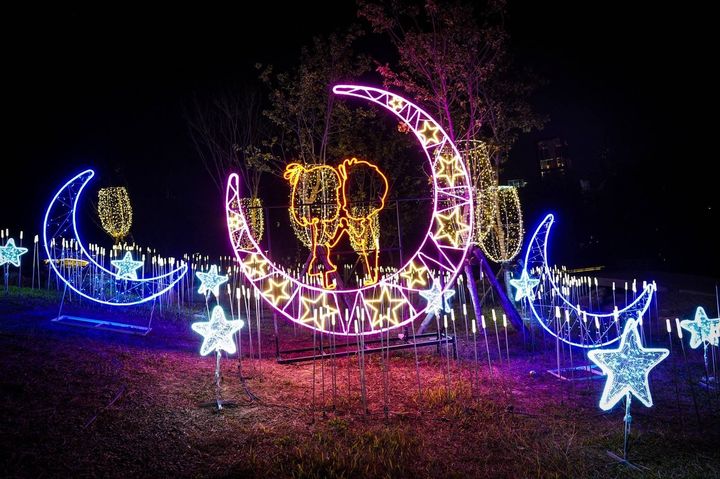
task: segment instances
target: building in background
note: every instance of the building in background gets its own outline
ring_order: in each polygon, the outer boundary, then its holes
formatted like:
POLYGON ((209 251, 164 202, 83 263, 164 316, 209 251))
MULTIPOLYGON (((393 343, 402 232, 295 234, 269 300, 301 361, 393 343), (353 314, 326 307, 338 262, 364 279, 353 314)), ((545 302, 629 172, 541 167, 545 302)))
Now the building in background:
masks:
POLYGON ((551 139, 538 141, 537 147, 540 169, 541 179, 546 179, 556 177, 564 177, 567 169, 570 165, 570 162, 567 151, 567 142, 556 137, 551 139))

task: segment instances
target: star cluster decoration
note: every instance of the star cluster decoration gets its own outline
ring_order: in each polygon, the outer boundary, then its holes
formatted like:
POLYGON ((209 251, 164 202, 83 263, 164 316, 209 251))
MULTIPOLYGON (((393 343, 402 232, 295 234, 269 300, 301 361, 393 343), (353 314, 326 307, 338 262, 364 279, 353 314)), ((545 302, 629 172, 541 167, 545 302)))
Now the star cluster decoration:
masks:
POLYGON ((28 249, 23 247, 16 247, 14 238, 9 238, 4 246, 0 246, 0 265, 5 265, 3 264, 9 263, 17 267, 21 266, 20 265, 20 258, 23 254, 27 253, 28 249))
POLYGON ((628 394, 631 394, 641 401, 646 407, 651 407, 653 403, 648 380, 649 372, 669 355, 668 349, 662 348, 646 348, 642 346, 640 335, 637 328, 638 322, 632 319, 627 321, 617 349, 600 349, 588 351, 588 358, 596 364, 608 377, 599 403, 600 409, 609 410, 619 401, 628 394))
POLYGON ((689 346, 694 349, 704 343, 708 345, 718 346, 720 339, 720 318, 708 318, 708 317, 703 307, 698 307, 693 320, 683 320, 680 324, 683 329, 687 330, 691 334, 689 346))
POLYGON ((234 354, 236 351, 236 345, 232 336, 244 326, 244 321, 240 319, 236 320, 227 320, 224 312, 221 306, 217 305, 213 308, 210 320, 206 322, 197 322, 192 324, 191 327, 194 331, 203 336, 203 341, 200 351, 201 356, 205 356, 213 352, 225 351, 229 354, 234 354))
POLYGON ((420 295, 427 300, 427 305, 425 310, 428 312, 434 312, 437 316, 443 311, 447 313, 450 311, 449 300, 451 298, 455 295, 455 290, 451 288, 444 291, 442 291, 439 278, 433 278, 433 283, 430 289, 420 292, 420 295))
POLYGON ((202 281, 197 293, 206 295, 211 291, 217 299, 219 296, 219 287, 228 281, 228 275, 219 275, 217 265, 212 265, 207 273, 203 272, 197 272, 196 276, 202 281))
POLYGON ((111 263, 117 269, 116 276, 117 279, 125 279, 136 280, 138 279, 137 270, 142 267, 143 263, 142 261, 133 260, 132 254, 128 251, 121 260, 112 260, 111 263))
POLYGON ((538 285, 540 281, 538 278, 530 278, 526 269, 523 269, 520 279, 510 279, 509 281, 512 286, 516 288, 515 297, 515 301, 519 301, 524 298, 532 299, 534 295, 534 290, 538 285))

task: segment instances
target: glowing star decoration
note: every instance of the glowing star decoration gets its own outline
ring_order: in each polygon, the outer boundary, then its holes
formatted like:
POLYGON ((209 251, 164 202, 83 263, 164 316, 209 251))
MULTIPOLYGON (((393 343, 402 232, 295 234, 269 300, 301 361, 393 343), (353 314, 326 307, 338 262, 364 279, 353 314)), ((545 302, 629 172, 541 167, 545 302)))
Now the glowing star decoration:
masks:
POLYGON ((315 298, 305 297, 301 297, 301 306, 303 313, 300 319, 301 323, 314 324, 317 329, 324 331, 327 320, 338 314, 338 309, 328 303, 328 294, 322 293, 315 298))
POLYGON ((708 318, 704 308, 698 307, 693 320, 684 320, 680 322, 681 327, 691 333, 689 346, 694 349, 698 347, 702 344, 718 346, 720 339, 720 318, 708 318))
POLYGON ((192 329, 204 338, 200 351, 201 356, 205 356, 213 352, 225 351, 229 354, 234 354, 236 351, 236 345, 232 336, 245 325, 243 320, 226 320, 225 314, 221 306, 218 305, 213 308, 210 321, 206 322, 196 322, 191 325, 192 329))
POLYGON ((626 324, 617 349, 599 350, 592 350, 588 352, 588 358, 601 368, 608 377, 599 403, 600 409, 609 410, 629 392, 636 397, 647 407, 651 407, 653 403, 648 381, 649 372, 669 355, 669 350, 662 348, 643 348, 635 320, 628 320, 626 324))
POLYGON ((516 288, 515 301, 519 301, 526 297, 531 300, 534 296, 534 290, 540 282, 540 279, 536 278, 530 278, 526 269, 523 269, 520 279, 510 279, 510 284, 516 288))
POLYGON ((207 273, 203 272, 197 272, 196 276, 202 281, 197 293, 207 295, 210 291, 214 294, 216 298, 219 297, 219 286, 228 281, 228 275, 219 275, 217 265, 212 265, 207 273))
POLYGON ((20 265, 20 257, 28 251, 28 249, 21 247, 17 247, 13 238, 9 238, 4 246, 0 246, 0 265, 5 265, 3 264, 9 263, 17 267, 21 266, 20 265))
POLYGON ((439 143, 438 132, 439 134, 439 127, 432 122, 428 121, 424 121, 422 129, 419 130, 418 133, 424 145, 428 146, 439 143))
POLYGON ((460 212, 458 209, 454 209, 451 213, 445 214, 437 213, 436 218, 437 224, 438 226, 435 237, 437 241, 445 240, 450 243, 454 247, 458 247, 463 241, 462 237, 465 237, 470 230, 470 226, 464 223, 460 216, 460 212))
POLYGON ((265 276, 267 273, 268 264, 266 260, 261 256, 256 254, 250 254, 243 263, 246 269, 248 275, 255 278, 265 276))
POLYGON ((278 303, 282 300, 286 300, 290 299, 290 295, 288 294, 287 289, 289 282, 287 279, 278 281, 272 278, 269 278, 267 284, 266 289, 262 292, 270 299, 274 306, 278 306, 278 303))
POLYGON ((439 154, 436 165, 437 171, 436 175, 437 179, 446 182, 450 187, 454 187, 456 182, 456 178, 463 178, 464 174, 460 163, 460 159, 455 157, 451 156, 452 152, 449 152, 451 155, 439 154))
POLYGON ((401 273, 401 277, 405 279, 409 288, 413 288, 417 284, 421 286, 427 286, 426 274, 427 276, 427 269, 423 266, 419 267, 413 262, 411 262, 407 270, 401 273))
MULTIPOLYGON (((445 285, 453 284, 465 263, 472 240, 475 193, 472 187, 471 177, 463 161, 456 161, 461 176, 455 175, 453 187, 438 177, 438 160, 440 153, 449 158, 462 158, 454 143, 440 125, 425 111, 410 101, 386 90, 362 85, 335 85, 332 93, 372 103, 392 114, 418 142, 422 155, 420 159, 432 175, 432 215, 416 250, 403 258, 405 262, 397 270, 352 287, 339 281, 330 292, 318 281, 305 281, 275 264, 265 253, 252 234, 248 219, 236 200, 243 196, 242 179, 236 174, 229 175, 226 191, 226 209, 229 240, 237 259, 244 262, 254 253, 268 262, 268 275, 253 278, 243 266, 243 272, 257 295, 280 316, 310 329, 336 335, 370 335, 411 324, 425 315, 426 300, 416 292, 427 289, 419 283, 421 275, 412 268, 437 271, 446 279, 445 285), (289 299, 274 305, 272 297, 264 293, 269 277, 288 280, 289 299), (346 309, 330 316, 335 319, 335 328, 326 327, 327 315, 316 298, 325 293, 332 309, 346 309), (437 215, 444 215, 452 221, 446 232, 438 234, 437 215), (370 305, 379 306, 379 314, 373 315, 370 305), (461 219, 465 226, 454 220, 461 219), (312 319, 318 310, 317 320, 312 319), (461 230, 459 238, 455 230, 461 230)), ((352 236, 350 243, 358 253, 368 253, 369 271, 375 270, 375 259, 368 247, 377 245, 376 224, 370 208, 358 208, 359 204, 346 204, 347 218, 343 218, 342 195, 352 201, 353 195, 346 195, 343 186, 354 187, 353 181, 344 181, 329 168, 307 173, 314 165, 297 165, 297 186, 292 193, 305 192, 296 198, 297 216, 310 221, 330 219, 340 210, 335 221, 318 225, 316 242, 322 250, 335 233, 352 236), (355 249, 352 234, 358 234, 360 248, 355 249), (313 188, 301 187, 310 184, 313 188)), ((303 236, 311 236, 310 226, 299 226, 293 217, 292 226, 305 232, 303 236)), ((356 170, 357 163, 346 170, 352 176, 356 170)), ((379 195, 371 199, 374 208, 379 202, 379 195)), ((310 240, 303 243, 311 247, 310 240)), ((371 168, 366 163, 360 167, 371 168)), ((368 171, 375 178, 376 172, 368 171)))
POLYGON ((398 316, 398 310, 404 306, 405 302, 403 299, 393 298, 389 291, 389 288, 386 287, 381 290, 380 296, 374 299, 365 299, 365 302, 372 312, 370 320, 373 328, 382 327, 384 321, 386 325, 397 325, 401 322, 398 316))
POLYGON ((420 292, 420 295, 427 300, 427 305, 425 309, 426 312, 433 312, 437 315, 444 311, 444 312, 449 313, 451 309, 449 305, 449 299, 455 295, 455 290, 450 288, 442 291, 440 284, 439 278, 434 278, 432 286, 430 289, 420 292))
POLYGON ((138 279, 137 270, 142 267, 143 263, 142 261, 133 260, 131 252, 127 251, 122 260, 112 260, 111 263, 117 269, 116 276, 117 279, 125 279, 136 280, 138 279))

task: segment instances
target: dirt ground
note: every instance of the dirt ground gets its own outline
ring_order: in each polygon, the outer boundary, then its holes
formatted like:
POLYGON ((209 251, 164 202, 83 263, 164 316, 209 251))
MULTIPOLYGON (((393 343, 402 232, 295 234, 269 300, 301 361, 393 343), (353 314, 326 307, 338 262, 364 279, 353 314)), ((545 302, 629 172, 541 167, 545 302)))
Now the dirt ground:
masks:
MULTIPOLYGON (((223 358, 221 396, 235 403, 218 412, 214 406, 214 358, 197 355, 201 339, 190 330, 191 314, 157 318, 152 332, 145 337, 66 326, 49 320, 57 313, 57 299, 16 290, 0 297, 0 477, 509 477, 720 477, 720 395, 697 385, 704 371, 701 354, 673 340, 673 354, 650 374, 655 407, 649 409, 633 401, 629 459, 644 468, 641 473, 611 459, 606 451, 622 452, 624 410, 621 405, 606 413, 597 407, 604 380, 561 381, 546 372, 557 364, 555 345, 536 330, 534 343, 511 331, 507 350, 501 337, 501 360, 493 335, 490 339, 491 363, 489 367, 483 338, 478 339, 479 362, 474 362, 473 341, 460 334, 460 361, 430 347, 392 352, 388 357, 366 354, 365 381, 367 411, 363 411, 360 368, 357 357, 283 365, 275 362, 272 320, 262 327, 263 360, 242 358, 242 378, 237 357, 223 358)), ((652 344, 669 347, 663 318, 691 312, 695 305, 715 300, 670 290, 663 295, 652 344)), ((313 343, 312 334, 280 324, 280 347, 313 343)), ((582 353, 573 351, 575 366, 583 361, 582 353)), ((563 363, 570 361, 569 351, 563 350, 563 363)), ((243 354, 250 348, 245 335, 243 354)))

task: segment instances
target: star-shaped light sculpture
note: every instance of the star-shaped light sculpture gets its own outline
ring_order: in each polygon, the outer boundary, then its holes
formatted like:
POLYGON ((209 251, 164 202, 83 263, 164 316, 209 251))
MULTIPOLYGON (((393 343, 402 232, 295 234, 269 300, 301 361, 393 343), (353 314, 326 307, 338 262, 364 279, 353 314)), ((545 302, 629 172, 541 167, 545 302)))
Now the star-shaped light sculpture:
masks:
POLYGON ((460 217, 460 208, 454 208, 451 213, 443 214, 438 213, 436 216, 438 227, 434 238, 438 241, 445 239, 455 247, 457 248, 460 242, 462 235, 469 232, 470 228, 468 224, 464 223, 460 217))
POLYGON ((684 320, 680 322, 681 327, 691 333, 690 342, 690 347, 694 349, 705 343, 708 345, 718 346, 720 339, 720 318, 708 318, 708 317, 703 307, 698 307, 693 320, 684 320))
POLYGON ((588 358, 601 368, 608 377, 599 403, 600 409, 609 410, 627 394, 632 394, 648 407, 653 405, 648 379, 649 372, 669 355, 669 350, 662 348, 644 348, 641 343, 636 320, 627 320, 618 349, 592 350, 588 352, 588 358))
POLYGON ((288 279, 277 281, 273 278, 269 278, 267 282, 265 290, 263 292, 264 295, 272 301, 273 305, 277 307, 279 302, 282 300, 287 300, 291 298, 287 291, 287 286, 290 284, 288 279))
POLYGON ((425 120, 423 123, 423 127, 418 132, 424 145, 427 146, 432 143, 433 144, 439 143, 439 139, 438 137, 439 131, 439 127, 434 125, 433 122, 425 120))
POLYGON ((453 188, 455 185, 456 178, 463 178, 464 174, 458 158, 454 157, 450 151, 450 155, 446 155, 442 154, 438 155, 436 166, 436 176, 439 180, 443 180, 453 188))
POLYGON ((398 112, 404 108, 405 107, 405 103, 401 98, 397 97, 393 97, 393 98, 389 100, 388 104, 392 109, 394 111, 398 112))
POLYGON ((117 279, 125 279, 136 280, 138 279, 137 270, 142 267, 143 263, 142 261, 133 260, 131 252, 127 251, 122 260, 112 260, 111 263, 117 269, 116 276, 117 279))
POLYGON ((372 327, 382 327, 384 320, 386 326, 397 325, 401 322, 398 316, 398 310, 402 308, 406 301, 401 298, 394 298, 390 293, 389 288, 383 287, 379 297, 372 299, 365 299, 365 302, 372 312, 370 320, 372 327))
POLYGON ((455 295, 455 289, 449 288, 444 291, 441 290, 440 281, 437 277, 433 279, 432 288, 420 292, 420 295, 427 300, 426 312, 433 312, 437 315, 444 311, 444 312, 449 313, 451 309, 449 305, 449 299, 455 295))
POLYGON ((313 323, 319 330, 325 330, 325 325, 328 318, 332 319, 338 313, 338 309, 330 304, 329 305, 328 298, 329 294, 322 293, 315 298, 301 296, 301 306, 303 313, 299 320, 304 323, 313 323))
POLYGON ((20 265, 20 257, 28 251, 28 249, 23 247, 17 247, 13 238, 9 238, 4 246, 0 246, 0 266, 9 263, 17 267, 21 266, 20 265))
POLYGON ((202 281, 197 293, 207 295, 211 291, 215 296, 216 298, 219 297, 219 286, 228 281, 228 275, 219 275, 217 265, 212 265, 207 273, 203 272, 197 272, 196 276, 202 281))
POLYGON ((225 314, 221 306, 218 305, 213 308, 210 321, 206 322, 196 322, 191 325, 192 329, 204 337, 200 352, 201 356, 205 356, 212 352, 224 350, 229 354, 234 354, 236 351, 236 346, 233 337, 234 333, 241 329, 244 324, 244 320, 226 320, 225 314))
POLYGON ((413 288, 415 284, 422 286, 426 286, 427 282, 426 278, 427 268, 423 266, 418 267, 415 262, 411 262, 408 268, 399 275, 405 279, 409 288, 413 288))
POLYGON ((534 295, 534 290, 538 285, 541 279, 537 278, 530 278, 526 269, 523 269, 520 279, 510 279, 510 284, 516 288, 515 301, 519 301, 524 298, 533 299, 534 295))
POLYGON ((248 256, 243 263, 246 268, 248 273, 250 277, 255 278, 263 276, 267 274, 268 263, 262 256, 256 253, 253 253, 248 256))

